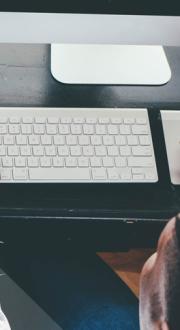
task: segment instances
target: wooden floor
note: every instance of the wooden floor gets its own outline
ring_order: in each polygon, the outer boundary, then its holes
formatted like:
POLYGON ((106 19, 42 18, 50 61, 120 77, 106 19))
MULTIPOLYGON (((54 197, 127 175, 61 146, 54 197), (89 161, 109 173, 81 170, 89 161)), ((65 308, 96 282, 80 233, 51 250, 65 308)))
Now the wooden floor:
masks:
POLYGON ((154 250, 146 249, 139 249, 135 250, 130 250, 129 252, 125 253, 124 252, 120 253, 98 253, 98 254, 114 271, 129 287, 132 291, 138 298, 139 294, 139 284, 140 274, 143 266, 145 262, 154 252, 154 250))

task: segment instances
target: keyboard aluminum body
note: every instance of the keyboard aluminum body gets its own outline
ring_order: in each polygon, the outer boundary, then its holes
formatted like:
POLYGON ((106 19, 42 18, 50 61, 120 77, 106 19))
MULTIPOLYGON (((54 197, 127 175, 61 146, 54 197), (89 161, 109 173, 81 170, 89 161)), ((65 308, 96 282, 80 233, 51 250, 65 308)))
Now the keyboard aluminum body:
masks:
POLYGON ((0 108, 0 182, 6 183, 27 182, 25 183, 38 182, 70 182, 105 183, 110 182, 121 183, 158 182, 158 177, 151 134, 147 109, 94 108, 0 108))

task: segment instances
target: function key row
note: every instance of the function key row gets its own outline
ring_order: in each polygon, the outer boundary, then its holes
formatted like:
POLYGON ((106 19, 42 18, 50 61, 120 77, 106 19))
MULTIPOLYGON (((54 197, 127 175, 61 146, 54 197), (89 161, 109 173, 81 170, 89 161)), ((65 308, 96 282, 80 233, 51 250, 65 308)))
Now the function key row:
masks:
POLYGON ((95 117, 60 117, 62 118, 56 117, 43 117, 45 116, 39 117, 29 117, 31 116, 23 117, 12 116, 8 118, 8 117, 4 116, 0 116, 0 124, 6 123, 19 124, 17 123, 32 124, 34 123, 43 124, 47 123, 52 124, 56 124, 60 123, 65 124, 72 124, 70 123, 79 124, 87 123, 90 124, 97 124, 95 123, 104 124, 110 124, 108 123, 117 124, 123 124, 121 123, 128 124, 145 124, 147 123, 147 119, 143 117, 136 118, 130 117, 125 118, 117 117, 110 117, 112 118, 106 117, 97 118, 95 117))

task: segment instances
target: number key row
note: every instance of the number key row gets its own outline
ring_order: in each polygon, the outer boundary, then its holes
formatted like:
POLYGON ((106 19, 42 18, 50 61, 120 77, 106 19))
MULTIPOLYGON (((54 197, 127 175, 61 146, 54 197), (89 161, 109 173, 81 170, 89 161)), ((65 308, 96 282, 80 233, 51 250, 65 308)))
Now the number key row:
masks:
POLYGON ((39 135, 44 134, 53 135, 60 134, 64 135, 68 134, 79 135, 83 134, 87 135, 91 135, 95 134, 99 135, 103 135, 107 134, 112 135, 116 135, 120 134, 125 135, 135 134, 136 135, 140 134, 140 135, 149 133, 148 126, 146 125, 140 125, 136 124, 131 126, 127 124, 113 125, 114 124, 102 125, 98 124, 96 125, 86 124, 82 125, 78 124, 69 124, 71 125, 63 124, 44 124, 46 125, 40 124, 0 124, 0 135, 9 134, 23 134, 28 135, 33 133, 39 135))

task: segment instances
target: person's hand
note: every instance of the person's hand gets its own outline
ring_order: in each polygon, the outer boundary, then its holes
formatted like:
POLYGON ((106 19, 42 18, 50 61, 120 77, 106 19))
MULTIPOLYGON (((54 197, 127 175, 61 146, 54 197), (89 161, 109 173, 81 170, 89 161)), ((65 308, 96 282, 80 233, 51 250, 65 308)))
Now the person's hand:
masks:
POLYGON ((9 323, 5 315, 2 310, 1 305, 0 308, 0 330, 11 330, 9 323))

